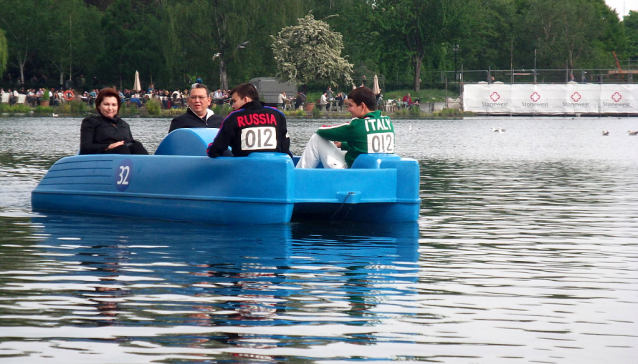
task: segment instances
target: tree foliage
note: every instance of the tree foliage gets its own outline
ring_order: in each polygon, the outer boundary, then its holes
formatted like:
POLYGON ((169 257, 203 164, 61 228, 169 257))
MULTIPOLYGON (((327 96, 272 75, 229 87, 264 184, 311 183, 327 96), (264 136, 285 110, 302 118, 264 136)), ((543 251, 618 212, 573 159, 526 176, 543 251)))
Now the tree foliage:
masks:
POLYGON ((192 76, 203 76, 208 83, 226 89, 229 85, 229 80, 236 80, 235 83, 245 82, 252 77, 261 76, 264 68, 274 68, 274 63, 269 49, 270 41, 269 35, 273 34, 301 13, 302 6, 297 0, 280 0, 274 7, 272 2, 267 0, 238 0, 234 1, 214 0, 179 0, 170 6, 169 13, 172 19, 172 29, 178 36, 180 58, 184 72, 192 76), (219 83, 210 79, 215 67, 218 71, 219 83))
POLYGON ((273 39, 272 49, 277 65, 276 78, 282 81, 288 81, 305 85, 311 82, 325 82, 335 85, 342 81, 348 84, 352 84, 352 66, 345 57, 340 57, 343 46, 342 34, 331 30, 329 24, 320 20, 315 20, 313 14, 309 14, 299 19, 297 25, 285 27, 273 39))
POLYGON ((46 39, 45 36, 49 31, 50 15, 47 11, 51 5, 50 0, 36 0, 28 2, 20 0, 2 0, 0 3, 0 23, 4 28, 8 39, 9 57, 9 62, 13 62, 13 65, 19 68, 20 80, 24 85, 25 79, 25 68, 28 61, 42 48, 46 39), (37 19, 36 23, 33 19, 37 19))
POLYGON ((540 68, 552 68, 588 66, 611 59, 611 49, 605 46, 614 44, 615 40, 610 25, 619 22, 617 15, 609 10, 602 0, 564 0, 559 2, 550 0, 529 0, 522 12, 523 29, 527 30, 525 34, 521 34, 537 51, 540 68))
POLYGON ((6 67, 7 62, 8 54, 7 42, 4 30, 3 31, 0 27, 0 74, 4 73, 4 71, 6 67))
POLYGON ((627 49, 627 54, 628 58, 634 62, 638 62, 638 11, 630 11, 628 15, 624 18, 623 22, 624 32, 625 33, 628 46, 627 49))
MULTIPOLYGON (((104 81, 108 80, 119 87, 132 87, 136 70, 140 71, 140 77, 145 78, 146 84, 151 83, 154 76, 161 74, 164 70, 164 62, 161 44, 161 39, 165 37, 166 31, 162 23, 162 10, 157 10, 154 4, 145 5, 141 2, 129 0, 115 0, 108 8, 102 18, 102 32, 103 40, 99 64, 99 68, 102 72, 100 79, 104 81)), ((99 84, 108 85, 105 81, 99 84)))
POLYGON ((413 87, 417 92, 420 88, 420 82, 423 59, 427 53, 436 54, 441 53, 441 48, 454 44, 467 33, 468 25, 466 19, 468 12, 473 7, 466 6, 472 0, 432 0, 428 1, 416 0, 383 0, 375 2, 374 23, 382 31, 383 37, 394 39, 395 43, 401 45, 400 49, 408 58, 413 71, 413 87))
POLYGON ((88 32, 87 29, 92 29, 100 20, 100 15, 96 8, 87 5, 81 0, 59 0, 51 11, 51 28, 43 45, 43 50, 48 56, 47 61, 54 66, 59 76, 59 80, 72 79, 74 67, 81 70, 86 69, 83 65, 94 64, 98 59, 99 52, 95 52, 95 44, 101 44, 101 32, 88 32))
POLYGON ((48 76, 50 86, 58 85, 60 77, 76 80, 83 74, 87 80, 86 87, 118 86, 131 88, 135 71, 139 70, 143 85, 153 82, 157 88, 185 87, 199 75, 209 86, 226 88, 259 76, 273 76, 302 83, 309 83, 311 88, 324 88, 327 83, 350 83, 349 77, 361 82, 364 76, 379 75, 389 88, 439 86, 455 67, 466 70, 552 68, 616 68, 612 51, 622 60, 638 60, 638 15, 634 11, 622 21, 602 0, 279 0, 170 0, 0 0, 0 26, 4 31, 4 39, 0 34, 0 71, 6 58, 3 85, 48 76), (318 23, 317 29, 304 29, 302 24, 318 23), (280 44, 275 42, 285 36, 289 38, 280 44), (311 11, 315 18, 303 17, 311 11), (319 29, 321 33, 302 34, 319 29))

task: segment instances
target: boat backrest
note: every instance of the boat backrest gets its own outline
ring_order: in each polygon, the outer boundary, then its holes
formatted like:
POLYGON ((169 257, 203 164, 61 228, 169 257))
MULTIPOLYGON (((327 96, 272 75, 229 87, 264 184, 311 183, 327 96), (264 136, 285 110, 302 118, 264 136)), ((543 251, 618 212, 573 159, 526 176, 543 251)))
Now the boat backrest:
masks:
POLYGON ((166 136, 160 144, 155 152, 155 155, 174 155, 197 156, 206 156, 206 151, 207 147, 214 139, 218 130, 217 128, 181 128, 173 131, 166 136))
MULTIPOLYGON (((384 169, 396 170, 396 175, 397 181, 419 181, 420 167, 418 161, 408 158, 402 158, 395 154, 360 154, 352 165, 352 170, 363 169, 377 169, 386 170, 384 169)), ((400 183, 396 186, 397 190, 396 193, 397 199, 404 199, 408 200, 418 199, 420 187, 418 183, 400 183)))
POLYGON ((373 154, 361 154, 356 158, 351 167, 353 169, 377 169, 381 168, 381 164, 383 161, 394 160, 399 160, 401 159, 398 155, 394 154, 375 153, 373 154))

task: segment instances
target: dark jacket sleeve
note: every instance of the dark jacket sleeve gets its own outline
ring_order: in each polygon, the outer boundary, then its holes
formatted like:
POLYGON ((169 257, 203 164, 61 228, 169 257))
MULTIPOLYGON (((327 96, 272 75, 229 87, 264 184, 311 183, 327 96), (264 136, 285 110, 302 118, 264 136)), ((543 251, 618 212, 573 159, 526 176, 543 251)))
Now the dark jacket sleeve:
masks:
POLYGON ((171 122, 168 133, 170 133, 174 130, 181 128, 179 119, 177 118, 173 118, 171 122))
POLYGON ((208 118, 207 123, 208 127, 211 128, 220 128, 224 119, 220 116, 216 115, 212 115, 212 116, 208 118))
POLYGON ((135 140, 133 137, 130 127, 130 125, 126 122, 122 120, 122 122, 125 128, 125 133, 127 134, 123 136, 123 140, 126 142, 135 141, 135 140))
POLYGON ((292 153, 290 151, 290 146, 291 142, 288 133, 287 129, 287 125, 285 116, 282 115, 281 117, 283 120, 283 124, 282 133, 279 133, 279 138, 280 140, 278 142, 280 146, 281 150, 281 152, 285 153, 292 157, 293 157, 292 153))
POLYGON ((92 118, 88 117, 83 120, 81 124, 80 141, 80 154, 97 154, 102 153, 105 151, 109 144, 94 143, 96 130, 100 122, 92 118))
POLYGON ((210 143, 207 149, 207 155, 212 158, 222 156, 227 149, 231 142, 233 134, 233 126, 234 124, 231 118, 227 118, 223 123, 215 138, 212 143, 210 143))

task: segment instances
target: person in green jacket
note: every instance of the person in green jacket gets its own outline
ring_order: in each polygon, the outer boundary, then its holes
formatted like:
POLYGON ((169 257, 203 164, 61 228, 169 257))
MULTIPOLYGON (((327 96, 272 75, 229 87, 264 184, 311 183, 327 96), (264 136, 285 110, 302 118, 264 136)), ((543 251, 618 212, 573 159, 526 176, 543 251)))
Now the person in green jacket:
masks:
POLYGON ((310 139, 296 167, 301 168, 316 168, 320 161, 325 168, 342 169, 351 167, 356 158, 361 154, 370 153, 394 153, 395 138, 393 124, 388 116, 382 116, 380 111, 376 110, 376 97, 371 89, 363 86, 350 91, 346 100, 347 108, 354 118, 348 123, 336 126, 323 126, 310 139), (344 157, 342 150, 347 151, 344 157))

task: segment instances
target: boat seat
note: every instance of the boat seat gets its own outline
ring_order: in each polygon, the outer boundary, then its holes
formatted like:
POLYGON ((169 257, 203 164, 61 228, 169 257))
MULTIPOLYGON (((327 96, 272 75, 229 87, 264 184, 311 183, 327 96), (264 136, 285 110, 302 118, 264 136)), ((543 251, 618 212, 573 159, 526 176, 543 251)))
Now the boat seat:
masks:
POLYGON ((196 156, 206 156, 206 150, 208 146, 214 139, 218 131, 218 128, 181 128, 173 131, 166 136, 159 145, 154 154, 157 155, 173 155, 196 156))

